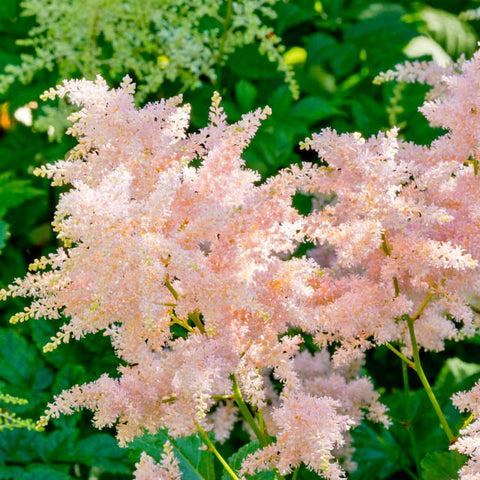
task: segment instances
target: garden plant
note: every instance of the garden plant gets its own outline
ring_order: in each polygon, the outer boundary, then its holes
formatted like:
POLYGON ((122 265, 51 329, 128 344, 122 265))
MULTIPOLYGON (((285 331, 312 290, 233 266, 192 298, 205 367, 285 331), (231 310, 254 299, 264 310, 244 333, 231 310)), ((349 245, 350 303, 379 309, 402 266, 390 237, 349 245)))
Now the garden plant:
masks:
POLYGON ((439 5, 412 2, 227 0, 223 2, 29 0, 7 2, 1 13, 5 42, 0 148, 6 172, 0 175, 3 311, 9 323, 0 330, 1 398, 6 403, 0 433, 0 479, 121 479, 248 480, 379 479, 480 480, 480 169, 480 55, 476 25, 480 12, 474 2, 439 5))

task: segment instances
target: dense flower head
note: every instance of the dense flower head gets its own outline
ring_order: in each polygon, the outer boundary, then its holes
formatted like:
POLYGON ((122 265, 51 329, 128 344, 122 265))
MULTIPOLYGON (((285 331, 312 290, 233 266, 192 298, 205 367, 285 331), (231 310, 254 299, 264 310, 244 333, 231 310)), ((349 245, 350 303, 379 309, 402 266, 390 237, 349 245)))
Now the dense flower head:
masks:
POLYGON ((139 461, 136 465, 136 470, 134 473, 134 480, 180 480, 182 476, 179 466, 179 462, 174 455, 173 448, 168 440, 167 441, 164 446, 164 451, 161 456, 162 458, 160 464, 155 463, 152 457, 143 452, 139 461))
MULTIPOLYGON (((323 262, 324 277, 311 282, 316 293, 309 299, 315 320, 310 325, 320 345, 339 340, 346 351, 362 350, 370 345, 394 341, 403 345, 407 354, 411 349, 405 314, 414 320, 418 343, 427 350, 442 350, 445 339, 457 339, 475 334, 479 326, 470 307, 471 299, 479 287, 480 235, 478 218, 480 191, 477 160, 480 130, 477 116, 478 103, 480 56, 478 52, 470 61, 466 61, 443 71, 443 75, 429 78, 433 84, 444 86, 420 110, 434 126, 440 126, 447 131, 429 146, 419 146, 399 140, 395 129, 364 140, 359 134, 339 134, 327 129, 306 140, 303 147, 314 149, 327 166, 311 169, 309 182, 304 182, 304 191, 316 195, 318 207, 304 222, 306 236, 318 246, 310 255, 323 262)), ((415 72, 422 71, 418 65, 410 68, 415 72)), ((341 350, 336 353, 339 361, 343 355, 341 350)))
MULTIPOLYGON (((340 134, 328 128, 306 140, 302 147, 314 149, 325 163, 294 165, 261 183, 259 174, 246 168, 241 155, 270 109, 246 113, 239 122, 229 125, 217 94, 213 97, 208 126, 195 133, 187 133, 190 107, 181 105, 181 97, 134 108, 134 84, 126 77, 118 89, 111 90, 103 79, 68 81, 44 95, 66 97, 83 108, 71 116, 70 134, 79 141, 64 160, 41 167, 36 173, 72 187, 61 195, 53 224, 63 246, 55 253, 34 262, 24 280, 17 279, 1 296, 32 296, 32 305, 12 318, 13 322, 36 318, 67 319, 46 349, 100 331, 109 337, 122 364, 115 378, 104 375, 95 381, 63 392, 49 406, 41 423, 84 407, 93 410, 96 427, 115 426, 122 446, 144 432, 167 428, 172 436, 190 435, 200 429, 211 431, 219 442, 227 439, 240 414, 232 400, 239 390, 251 408, 263 415, 271 440, 243 463, 244 473, 273 468, 285 474, 302 462, 327 479, 343 478, 338 455, 351 465, 349 430, 366 418, 388 425, 389 420, 371 381, 359 374, 364 349, 396 341, 408 356, 412 350, 410 330, 414 326, 419 347, 441 351, 446 340, 474 334, 478 329, 473 295, 479 288, 480 236, 480 190, 477 152, 480 141, 479 104, 480 53, 441 79, 444 91, 421 107, 428 120, 446 131, 428 147, 399 141, 396 128, 364 140, 359 134, 340 134), (292 205, 292 198, 299 190, 315 197, 313 212, 302 216, 292 205), (317 245, 308 258, 293 255, 305 239, 317 245), (312 355, 306 350, 305 337, 313 338, 318 351, 312 355)), ((154 472, 160 467, 144 456, 138 471, 154 472)), ((470 450, 458 440, 457 449, 470 450)))
POLYGON ((273 420, 278 429, 276 442, 248 456, 243 462, 241 472, 252 474, 256 471, 260 471, 275 468, 282 474, 290 473, 294 467, 299 466, 303 461, 309 469, 314 470, 323 477, 331 480, 344 478, 344 472, 332 456, 332 450, 344 444, 344 434, 350 427, 352 423, 348 416, 337 414, 338 402, 328 397, 317 397, 302 393, 282 399, 282 406, 273 410, 273 420))
MULTIPOLYGON (((305 353, 294 360, 303 343, 303 335, 288 333, 290 326, 300 322, 307 327, 309 320, 308 302, 314 293, 311 281, 322 273, 313 259, 290 257, 304 237, 305 219, 291 204, 299 184, 310 178, 310 169, 294 167, 260 184, 258 174, 246 168, 241 155, 269 108, 244 115, 238 123, 229 126, 216 93, 213 99, 208 126, 196 133, 187 133, 189 106, 180 106, 181 98, 166 100, 136 110, 133 98, 134 86, 127 76, 119 88, 112 91, 100 76, 95 82, 73 79, 45 93, 45 98, 65 97, 82 108, 70 118, 74 124, 68 131, 79 141, 66 158, 39 168, 37 174, 51 178, 55 185, 70 184, 71 188, 61 195, 53 224, 63 248, 34 262, 26 279, 16 281, 3 296, 33 296, 31 306, 11 320, 20 322, 29 318, 68 319, 45 349, 100 331, 109 336, 116 352, 123 361, 116 378, 103 375, 96 381, 61 392, 48 407, 40 423, 85 407, 94 411, 93 423, 99 428, 115 425, 121 446, 145 432, 167 427, 171 436, 190 435, 200 427, 212 431, 218 442, 227 439, 240 414, 231 399, 233 374, 248 404, 264 411, 267 422, 286 449, 278 461, 282 470, 287 469, 288 450, 294 447, 286 441, 280 412, 294 408, 294 397, 307 403, 313 415, 319 415, 313 435, 322 445, 322 454, 295 452, 295 461, 303 459, 331 479, 339 469, 333 455, 344 443, 347 429, 361 420, 364 408, 372 408, 372 418, 386 422, 370 381, 358 377, 358 372, 326 368, 323 380, 318 375, 315 385, 303 378, 310 375, 298 366, 305 353), (274 394, 272 380, 281 381, 283 395, 274 394), (332 436, 324 442, 322 435, 333 427, 332 436), (344 406, 349 413, 339 413, 344 406)), ((138 465, 137 478, 149 478, 162 468, 144 455, 138 465)), ((321 363, 330 364, 328 353, 321 363)))
POLYGON ((462 411, 467 411, 471 413, 471 416, 464 426, 460 431, 460 436, 450 448, 458 451, 470 457, 466 465, 461 468, 459 472, 461 480, 474 480, 480 477, 480 386, 480 381, 468 392, 459 392, 453 396, 453 404, 462 411))

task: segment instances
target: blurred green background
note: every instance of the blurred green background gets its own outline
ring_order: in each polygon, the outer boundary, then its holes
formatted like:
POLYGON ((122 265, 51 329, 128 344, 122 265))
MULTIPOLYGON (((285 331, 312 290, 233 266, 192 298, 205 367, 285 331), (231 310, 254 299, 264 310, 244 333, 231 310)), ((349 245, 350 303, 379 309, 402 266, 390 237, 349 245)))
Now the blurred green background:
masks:
MULTIPOLYGON (((439 132, 432 129, 417 111, 427 90, 425 86, 400 84, 372 85, 375 75, 406 60, 423 59, 444 63, 465 54, 468 59, 478 46, 480 21, 464 21, 459 13, 480 7, 475 1, 381 2, 366 0, 294 0, 267 2, 259 0, 190 2, 125 0, 0 0, 0 209, 1 287, 6 287, 16 277, 23 277, 32 260, 59 247, 50 225, 61 188, 51 189, 48 181, 32 176, 33 168, 61 158, 74 144, 64 133, 69 124, 64 118, 72 109, 62 101, 42 103, 38 96, 64 78, 94 77, 99 72, 115 87, 128 72, 140 88, 138 105, 183 93, 185 102, 192 104, 192 130, 205 126, 212 93, 218 89, 230 121, 237 121, 241 114, 268 104, 274 113, 265 121, 244 156, 249 167, 258 170, 264 179, 291 163, 316 160, 314 155, 300 150, 297 143, 328 125, 340 131, 356 131, 368 136, 397 124, 402 138, 427 145, 439 132), (238 14, 238 27, 232 28, 238 14)), ((358 468, 352 479, 391 479, 420 478, 410 451, 409 428, 416 433, 424 480, 455 479, 457 467, 426 398, 412 376, 412 395, 404 393, 400 361, 382 347, 369 354, 366 368, 391 409, 394 425, 388 432, 365 422, 354 435, 358 468)), ((44 432, 3 428, 0 432, 0 479, 28 480, 107 479, 129 478, 142 448, 158 458, 165 433, 141 439, 129 449, 119 449, 111 431, 97 432, 91 425, 89 412, 56 419, 44 432)), ((22 299, 13 299, 1 305, 3 322, 0 329, 0 392, 28 399, 28 405, 2 405, 2 413, 37 419, 54 395, 75 384, 93 380, 105 371, 114 375, 117 361, 107 340, 98 334, 45 354, 41 350, 59 326, 51 321, 38 321, 12 326, 7 323, 11 315, 25 307, 22 299)), ((434 384, 452 425, 461 425, 463 419, 448 401, 453 392, 470 387, 480 375, 479 338, 448 345, 445 352, 425 356, 427 374, 434 384)), ((227 458, 245 438, 245 433, 236 427, 231 441, 220 447, 227 458)), ((212 478, 205 468, 189 469, 185 478, 212 478)), ((177 453, 198 447, 194 439, 176 442, 177 453)), ((302 468, 299 478, 316 476, 302 468)), ((202 453, 194 461, 206 464, 202 453)), ((221 468, 215 464, 218 479, 221 468)))

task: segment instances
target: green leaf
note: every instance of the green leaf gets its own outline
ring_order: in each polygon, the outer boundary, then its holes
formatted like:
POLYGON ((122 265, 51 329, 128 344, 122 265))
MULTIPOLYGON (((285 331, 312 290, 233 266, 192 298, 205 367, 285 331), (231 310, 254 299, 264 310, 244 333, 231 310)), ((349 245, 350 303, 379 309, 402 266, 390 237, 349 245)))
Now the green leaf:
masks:
POLYGON ((9 232, 9 226, 5 221, 1 220, 0 221, 0 250, 5 247, 6 243, 6 241, 10 235, 9 232))
POLYGON ((62 391, 70 388, 74 385, 79 384, 85 382, 86 378, 86 370, 84 366, 79 364, 69 363, 61 368, 56 375, 52 390, 55 395, 59 394, 62 391))
POLYGON ((425 7, 419 14, 420 18, 425 24, 425 30, 428 36, 432 37, 436 42, 440 44, 451 57, 456 57, 463 53, 471 53, 476 49, 477 43, 477 39, 474 29, 468 24, 460 20, 457 15, 446 11, 429 7, 425 7))
POLYGON ((27 472, 25 472, 21 478, 21 480, 74 480, 65 470, 68 466, 47 465, 43 464, 32 464, 27 467, 27 472))
POLYGON ((31 180, 15 180, 11 172, 5 172, 0 175, 0 216, 4 215, 8 209, 15 207, 30 199, 40 195, 45 195, 44 191, 31 186, 31 180))
POLYGON ((254 105, 255 100, 258 94, 256 87, 251 83, 243 79, 235 84, 235 93, 237 100, 239 106, 241 111, 246 112, 252 109, 254 105))
POLYGON ((470 377, 472 376, 471 387, 480 374, 480 365, 478 364, 465 362, 458 358, 451 358, 446 361, 437 377, 434 387, 443 397, 450 398, 452 394, 458 391, 460 387, 460 385, 470 377))
POLYGON ((126 464, 124 460, 126 456, 124 451, 119 447, 115 438, 110 435, 104 433, 100 433, 84 439, 74 444, 64 457, 68 461, 82 463, 86 465, 96 467, 112 473, 123 474, 130 472, 130 467, 126 464))
POLYGON ((350 480, 378 479, 381 480, 386 479, 391 475, 402 470, 410 464, 409 460, 396 442, 390 431, 363 421, 353 432, 355 452, 354 459, 358 464, 358 468, 349 476, 350 480))
POLYGON ((0 20, 4 20, 6 19, 11 20, 17 15, 18 11, 18 4, 17 0, 2 0, 2 2, 0 10, 0 20))
POLYGON ((12 466, 0 465, 0 479, 3 480, 21 480, 25 477, 23 477, 24 473, 24 469, 16 466, 12 466))
POLYGON ((403 48, 418 32, 404 22, 404 17, 407 12, 402 6, 396 3, 368 3, 364 9, 356 13, 352 10, 351 15, 358 18, 360 22, 353 23, 344 29, 344 41, 351 44, 361 46, 365 51, 369 69, 375 74, 380 71, 390 68, 396 63, 404 59, 403 48))
POLYGON ((72 428, 70 429, 59 429, 54 431, 48 435, 44 433, 41 437, 40 441, 36 442, 38 454, 42 461, 46 463, 61 460, 69 453, 78 435, 78 430, 72 428))
POLYGON ((311 125, 327 118, 339 112, 331 104, 324 99, 317 97, 307 97, 298 102, 290 111, 290 115, 295 121, 299 121, 307 125, 311 125))
POLYGON ((337 45, 337 40, 332 36, 323 32, 319 32, 312 35, 308 37, 307 44, 307 58, 310 63, 318 63, 323 62, 331 58, 330 54, 330 50, 333 46, 337 45))
POLYGON ((24 429, 14 429, 12 430, 3 430, 0 436, 0 461, 5 462, 21 464, 27 464, 34 460, 40 459, 39 449, 41 450, 41 444, 46 441, 46 437, 41 432, 31 431, 24 429))
MULTIPOLYGON (((227 462, 232 469, 237 473, 240 469, 243 461, 247 456, 257 451, 260 447, 259 442, 255 440, 250 442, 242 447, 234 454, 229 457, 227 462)), ((271 480, 276 479, 274 471, 264 471, 256 473, 255 475, 245 475, 246 480, 271 480)), ((231 480, 231 478, 226 471, 224 471, 221 480, 231 480)))
POLYGON ((444 452, 436 452, 426 455, 421 462, 422 475, 424 480, 451 480, 459 478, 457 472, 462 465, 457 464, 455 452, 450 451, 444 452))
POLYGON ((280 75, 277 71, 277 65, 274 63, 269 61, 267 57, 260 54, 256 45, 247 45, 236 50, 232 53, 226 63, 229 69, 237 76, 241 78, 256 79, 263 79, 275 77, 280 77, 280 75))
POLYGON ((47 368, 34 347, 28 344, 26 340, 13 330, 4 329, 0 329, 0 377, 13 385, 17 385, 28 391, 32 389, 36 391, 44 389, 50 385, 53 379, 51 371, 47 368))
POLYGON ((289 28, 295 26, 312 19, 315 17, 316 13, 313 7, 313 2, 309 5, 302 6, 292 2, 278 2, 276 6, 278 17, 276 31, 277 35, 281 35, 289 28))
POLYGON ((273 116, 275 118, 281 118, 286 115, 290 108, 293 100, 292 95, 290 91, 286 85, 282 85, 282 86, 276 89, 268 98, 267 103, 271 107, 273 116))
POLYGON ((179 462, 183 480, 215 480, 214 465, 214 461, 212 452, 204 449, 203 443, 198 436, 182 437, 175 439, 170 438, 165 430, 161 430, 154 435, 146 434, 138 438, 128 446, 137 459, 141 452, 144 451, 158 462, 160 459, 160 454, 166 441, 169 440, 173 448, 174 453, 179 462))

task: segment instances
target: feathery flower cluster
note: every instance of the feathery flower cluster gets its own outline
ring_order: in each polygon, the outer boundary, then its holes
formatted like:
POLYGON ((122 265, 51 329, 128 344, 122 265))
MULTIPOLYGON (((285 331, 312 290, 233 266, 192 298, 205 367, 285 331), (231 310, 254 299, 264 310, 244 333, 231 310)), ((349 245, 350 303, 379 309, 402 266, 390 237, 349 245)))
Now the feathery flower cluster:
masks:
POLYGON ((344 472, 334 460, 332 453, 334 449, 343 445, 344 441, 344 433, 350 428, 351 422, 348 416, 338 414, 336 409, 340 406, 338 402, 328 397, 316 397, 303 393, 283 399, 282 406, 273 410, 273 420, 277 429, 277 441, 254 453, 244 460, 240 474, 252 474, 256 471, 267 470, 275 468, 283 475, 291 472, 292 468, 299 465, 303 462, 309 468, 317 472, 320 476, 333 480, 344 478, 344 472))
POLYGON ((30 31, 30 38, 22 40, 21 44, 35 47, 35 55, 23 54, 21 65, 7 65, 5 74, 0 76, 0 90, 5 90, 16 78, 24 83, 29 82, 37 70, 58 68, 60 75, 65 78, 78 75, 91 78, 99 71, 108 71, 112 79, 126 71, 132 72, 141 82, 138 94, 139 101, 148 94, 156 92, 165 80, 178 80, 187 88, 194 88, 200 84, 202 75, 214 81, 217 75, 215 67, 237 48, 256 43, 260 51, 282 71, 294 95, 298 97, 298 87, 293 76, 293 70, 285 62, 282 55, 283 47, 271 27, 265 24, 265 19, 275 18, 274 0, 248 0, 240 2, 225 2, 198 0, 183 2, 168 0, 104 0, 100 3, 96 0, 74 0, 67 2, 60 0, 21 0, 22 15, 35 17, 37 24, 30 31), (112 53, 106 57, 101 53, 104 48, 110 48, 112 53))
POLYGON ((475 8, 477 9, 471 9, 464 11, 459 14, 459 18, 464 21, 469 21, 476 20, 480 19, 480 8, 475 8))
POLYGON ((168 440, 164 445, 164 451, 161 455, 161 461, 160 465, 156 464, 154 460, 144 452, 142 454, 139 463, 136 464, 136 470, 134 474, 134 480, 180 480, 182 476, 179 466, 179 462, 174 455, 173 448, 168 440))
MULTIPOLYGON (((444 94, 426 103, 420 109, 433 126, 440 126, 447 131, 428 147, 398 141, 395 129, 366 140, 355 134, 338 135, 327 129, 307 140, 303 146, 315 150, 328 166, 310 170, 310 184, 302 187, 306 192, 321 196, 335 194, 330 201, 305 219, 305 235, 321 247, 327 245, 330 258, 324 276, 313 285, 315 292, 309 300, 313 310, 309 327, 320 345, 340 340, 346 350, 362 349, 373 343, 399 342, 410 353, 410 337, 405 315, 409 315, 414 323, 419 345, 428 350, 441 350, 445 339, 457 339, 474 334, 479 329, 469 302, 479 287, 480 235, 478 218, 480 191, 477 160, 480 131, 477 111, 480 85, 480 53, 463 63, 460 72, 442 77, 444 94)), ((322 258, 318 250, 312 256, 322 258)))
MULTIPOLYGON (((83 80, 69 81, 46 93, 44 97, 65 96, 84 108, 70 117, 74 124, 69 131, 79 142, 66 159, 41 168, 36 173, 50 177, 55 185, 72 184, 72 188, 61 196, 53 224, 65 247, 33 263, 26 279, 16 281, 2 296, 34 296, 31 306, 11 320, 15 322, 33 318, 69 319, 46 349, 100 330, 110 337, 118 356, 128 365, 120 367, 118 379, 104 375, 94 382, 63 391, 48 408, 42 424, 61 413, 68 414, 85 406, 95 412, 94 423, 99 428, 116 424, 118 441, 123 445, 146 430, 153 432, 166 427, 173 436, 193 434, 198 426, 212 431, 219 441, 226 439, 239 413, 232 403, 223 401, 233 395, 232 374, 237 378, 242 394, 254 408, 264 408, 266 416, 271 416, 278 432, 284 429, 280 412, 304 406, 319 416, 311 433, 324 443, 321 457, 311 456, 310 448, 284 443, 282 466, 289 457, 298 462, 305 458, 320 472, 336 471, 332 450, 344 444, 342 434, 362 416, 357 409, 371 406, 384 415, 370 384, 350 377, 343 381, 328 369, 332 385, 316 385, 311 394, 300 392, 301 381, 293 360, 303 341, 301 335, 284 335, 295 322, 312 288, 304 279, 321 274, 317 264, 311 259, 288 258, 302 240, 304 219, 291 204, 302 172, 288 171, 259 186, 260 175, 245 168, 241 155, 269 108, 244 115, 240 122, 228 126, 218 95, 214 96, 209 126, 195 134, 187 134, 189 106, 179 107, 180 97, 148 105, 138 111, 134 105, 132 83, 127 77, 118 90, 110 90, 99 76, 95 82, 83 80), (270 375, 283 383, 283 394, 272 414, 268 392, 273 391, 270 375), (338 413, 345 402, 354 418, 338 413), (340 402, 328 397, 322 388, 344 398, 340 402), (321 411, 325 403, 328 413, 321 411)), ((157 468, 144 456, 139 468, 143 471, 157 468)))
MULTIPOLYGON (((228 125, 217 94, 213 99, 208 127, 187 135, 189 109, 177 97, 135 109, 133 97, 134 87, 128 76, 117 90, 110 90, 103 79, 69 81, 46 93, 46 98, 65 97, 84 108, 70 117, 74 123, 69 131, 79 142, 66 158, 37 171, 57 185, 69 183, 73 188, 61 195, 53 225, 65 247, 33 263, 32 270, 40 270, 14 282, 1 296, 33 296, 32 305, 11 320, 34 318, 68 319, 46 349, 102 330, 110 339, 123 364, 116 379, 105 375, 93 382, 62 392, 48 408, 44 420, 85 407, 93 410, 96 427, 116 425, 119 442, 123 445, 144 432, 167 428, 172 436, 189 435, 200 429, 212 430, 217 440, 224 441, 241 412, 247 421, 242 397, 264 418, 269 433, 256 432, 263 440, 262 448, 244 461, 243 472, 275 468, 286 474, 302 462, 326 478, 342 478, 344 471, 336 459, 343 454, 349 469, 349 431, 365 417, 388 425, 386 413, 368 379, 358 376, 363 349, 396 341, 408 356, 418 348, 441 350, 446 339, 460 339, 479 330, 471 299, 480 286, 480 189, 478 162, 480 139, 480 57, 480 52, 440 80, 444 92, 422 106, 421 111, 431 123, 447 131, 428 147, 401 142, 395 129, 367 139, 326 129, 305 142, 302 147, 314 149, 329 166, 306 164, 283 171, 260 185, 258 174, 245 168, 241 155, 269 109, 246 113, 237 124, 228 125), (316 196, 315 209, 304 217, 292 206, 292 196, 299 190, 316 196), (291 256, 305 239, 318 245, 309 258, 291 256), (313 356, 303 348, 304 335, 312 336, 320 351, 313 356), (332 359, 323 347, 336 346, 332 359), (280 382, 281 391, 275 390, 272 380, 280 382)), ((160 469, 144 456, 139 470, 160 469)))
POLYGON ((462 411, 469 411, 471 416, 462 430, 460 430, 460 436, 451 448, 471 457, 466 465, 459 470, 460 480, 477 480, 480 476, 480 385, 480 381, 468 392, 461 392, 454 395, 453 400, 454 405, 462 411))

